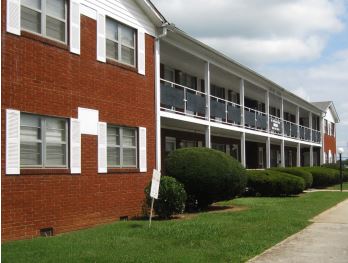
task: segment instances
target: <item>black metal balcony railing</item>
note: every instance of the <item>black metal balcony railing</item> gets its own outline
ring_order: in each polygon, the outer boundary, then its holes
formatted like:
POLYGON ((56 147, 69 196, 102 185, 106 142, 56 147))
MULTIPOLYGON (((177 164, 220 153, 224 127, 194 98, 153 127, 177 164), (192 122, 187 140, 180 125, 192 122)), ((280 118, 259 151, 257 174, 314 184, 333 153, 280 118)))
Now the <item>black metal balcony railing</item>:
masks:
MULTIPOLYGON (((227 100, 210 95, 210 120, 216 122, 232 125, 241 126, 241 113, 244 112, 244 118, 245 128, 252 129, 264 132, 267 132, 267 124, 268 126, 268 132, 274 134, 316 143, 321 143, 321 132, 289 121, 284 120, 278 117, 271 115, 267 119, 267 114, 247 107, 243 107, 240 105, 227 100)), ((206 93, 192 89, 187 87, 167 80, 161 79, 161 110, 174 112, 178 114, 190 116, 195 118, 208 119, 206 115, 207 109, 207 97, 206 93)))

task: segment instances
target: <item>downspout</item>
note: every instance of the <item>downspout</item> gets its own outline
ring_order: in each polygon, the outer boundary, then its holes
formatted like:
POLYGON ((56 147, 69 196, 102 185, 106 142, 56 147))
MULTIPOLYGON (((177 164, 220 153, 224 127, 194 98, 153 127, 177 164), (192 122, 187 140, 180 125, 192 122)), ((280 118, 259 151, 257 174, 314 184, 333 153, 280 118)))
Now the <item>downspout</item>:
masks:
POLYGON ((167 34, 167 30, 168 22, 164 23, 163 23, 161 27, 162 31, 155 39, 155 104, 156 126, 156 169, 161 172, 161 126, 160 105, 160 71, 160 39, 166 36, 167 34))

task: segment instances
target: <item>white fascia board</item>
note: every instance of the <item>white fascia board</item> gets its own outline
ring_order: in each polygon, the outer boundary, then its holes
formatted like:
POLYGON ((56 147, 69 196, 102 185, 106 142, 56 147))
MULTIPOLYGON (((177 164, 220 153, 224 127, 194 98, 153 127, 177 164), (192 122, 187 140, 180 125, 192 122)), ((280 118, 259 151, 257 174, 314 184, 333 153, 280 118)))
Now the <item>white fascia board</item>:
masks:
POLYGON ((195 118, 187 116, 185 116, 174 113, 162 111, 160 112, 161 116, 161 117, 166 118, 178 120, 192 123, 208 126, 232 131, 256 135, 262 137, 269 137, 273 139, 280 140, 284 140, 288 142, 301 143, 299 144, 318 147, 322 147, 322 144, 319 144, 311 142, 299 140, 287 137, 285 137, 269 133, 243 128, 241 127, 214 122, 209 122, 206 120, 202 120, 195 118))

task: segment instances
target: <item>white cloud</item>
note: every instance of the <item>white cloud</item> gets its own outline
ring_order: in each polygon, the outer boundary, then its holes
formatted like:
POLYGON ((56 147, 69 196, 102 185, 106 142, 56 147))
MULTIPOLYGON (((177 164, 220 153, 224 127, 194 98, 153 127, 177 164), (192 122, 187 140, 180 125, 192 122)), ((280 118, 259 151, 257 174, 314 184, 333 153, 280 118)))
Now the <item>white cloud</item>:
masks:
POLYGON ((154 0, 154 2, 169 20, 177 25, 183 30, 232 57, 252 66, 262 63, 296 61, 304 59, 308 60, 318 58, 325 46, 329 34, 343 30, 343 24, 340 17, 344 12, 344 0, 253 0, 200 0, 174 0, 170 1, 160 0, 154 0))

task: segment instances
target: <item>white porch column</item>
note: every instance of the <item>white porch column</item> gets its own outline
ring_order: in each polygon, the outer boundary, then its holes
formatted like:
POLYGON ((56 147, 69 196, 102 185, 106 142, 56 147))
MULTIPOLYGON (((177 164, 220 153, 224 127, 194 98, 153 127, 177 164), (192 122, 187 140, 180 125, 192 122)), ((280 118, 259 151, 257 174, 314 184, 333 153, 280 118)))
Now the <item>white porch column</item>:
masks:
POLYGON ((211 128, 209 124, 206 128, 205 135, 205 147, 207 148, 211 148, 211 128))
POLYGON ((310 167, 313 167, 313 158, 314 160, 313 155, 313 147, 311 144, 310 149, 310 167))
POLYGON ((281 110, 280 114, 281 122, 282 135, 284 136, 284 100, 282 96, 281 98, 281 110))
POLYGON ((270 137, 267 137, 266 142, 266 168, 270 168, 271 164, 270 156, 271 152, 270 154, 271 150, 271 141, 270 137))
POLYGON ((297 167, 301 167, 301 146, 299 142, 297 145, 297 167))
POLYGON ((209 62, 205 62, 204 82, 205 87, 206 99, 206 118, 209 122, 210 120, 210 85, 210 64, 209 62))
POLYGON ((244 83, 244 79, 240 79, 240 97, 241 113, 241 125, 243 129, 245 125, 244 110, 244 100, 245 90, 244 83))
POLYGON ((298 105, 297 107, 296 112, 296 116, 297 132, 297 137, 299 140, 300 136, 300 131, 299 127, 300 123, 300 109, 298 105))
POLYGON ((320 165, 324 164, 325 163, 324 152, 325 154, 324 149, 324 117, 322 116, 320 116, 319 121, 319 125, 321 134, 320 135, 321 140, 320 144, 321 142, 320 157, 320 165))
POLYGON ((155 45, 155 93, 156 115, 156 169, 161 172, 161 126, 160 105, 160 40, 156 38, 155 45))
POLYGON ((281 142, 281 167, 285 167, 285 142, 283 139, 281 142))
POLYGON ((269 132, 269 107, 270 102, 269 97, 269 91, 266 91, 265 98, 265 106, 267 121, 267 126, 266 131, 269 132))
POLYGON ((246 166, 246 158, 245 143, 245 132, 242 132, 241 135, 241 163, 245 168, 246 166))
POLYGON ((310 135, 310 142, 313 142, 312 138, 313 132, 312 134, 313 125, 312 112, 309 112, 309 121, 310 135))

